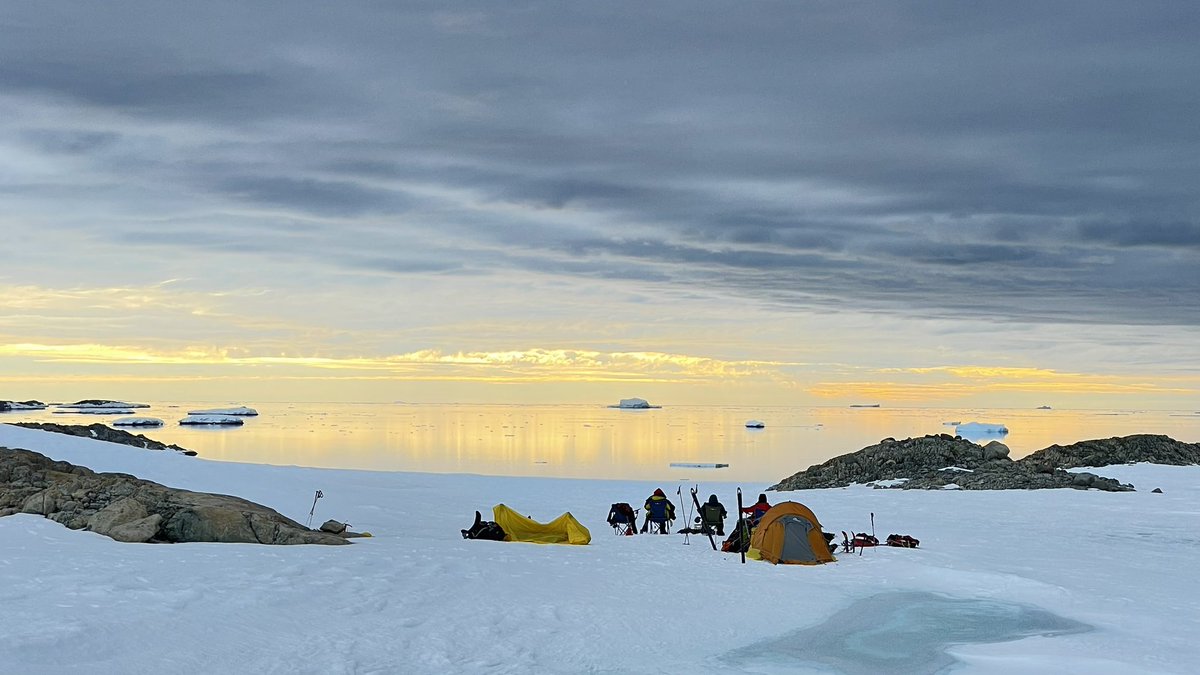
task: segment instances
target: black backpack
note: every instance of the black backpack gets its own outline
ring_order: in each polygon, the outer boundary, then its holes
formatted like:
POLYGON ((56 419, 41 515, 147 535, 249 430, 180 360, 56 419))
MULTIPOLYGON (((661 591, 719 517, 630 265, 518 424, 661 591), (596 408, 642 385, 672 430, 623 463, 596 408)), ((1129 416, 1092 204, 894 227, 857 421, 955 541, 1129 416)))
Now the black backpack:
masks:
POLYGON ((468 529, 460 530, 461 534, 464 539, 475 539, 501 541, 505 539, 506 534, 500 526, 493 521, 482 521, 480 511, 475 511, 475 523, 468 529))

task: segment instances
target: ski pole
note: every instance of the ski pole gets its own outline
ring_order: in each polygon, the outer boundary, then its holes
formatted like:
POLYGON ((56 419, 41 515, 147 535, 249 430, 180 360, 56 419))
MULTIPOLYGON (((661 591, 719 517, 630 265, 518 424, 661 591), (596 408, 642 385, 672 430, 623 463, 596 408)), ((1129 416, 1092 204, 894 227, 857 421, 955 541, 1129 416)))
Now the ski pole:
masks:
MULTIPOLYGON (((685 539, 684 540, 684 545, 690 545, 689 538, 690 534, 688 530, 690 529, 690 525, 684 528, 685 539)), ((677 496, 679 500, 681 509, 682 511, 683 503, 681 490, 681 486, 677 486, 677 496)))

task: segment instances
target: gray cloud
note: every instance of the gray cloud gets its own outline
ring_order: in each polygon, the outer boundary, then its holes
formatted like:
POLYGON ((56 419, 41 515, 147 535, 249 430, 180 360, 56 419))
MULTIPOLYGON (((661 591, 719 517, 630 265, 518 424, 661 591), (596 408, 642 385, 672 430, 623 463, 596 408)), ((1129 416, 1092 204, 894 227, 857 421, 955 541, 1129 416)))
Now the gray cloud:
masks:
POLYGON ((850 6, 799 4, 470 4, 457 11, 413 5, 314 6, 210 3, 181 12, 153 3, 19 3, 0 12, 0 100, 15 116, 0 125, 0 138, 54 162, 78 162, 48 178, 0 173, 0 194, 23 194, 21 208, 33 214, 109 208, 97 218, 62 217, 62 229, 125 228, 125 241, 163 246, 199 242, 214 251, 316 261, 363 273, 473 275, 514 270, 711 290, 797 307, 853 307, 932 317, 962 314, 1030 320, 1200 324, 1200 124, 1200 88, 1193 86, 1200 10, 1183 3, 1019 3, 996 6, 867 3, 850 6), (178 214, 217 213, 194 238, 178 214), (302 238, 280 222, 316 229, 302 238))

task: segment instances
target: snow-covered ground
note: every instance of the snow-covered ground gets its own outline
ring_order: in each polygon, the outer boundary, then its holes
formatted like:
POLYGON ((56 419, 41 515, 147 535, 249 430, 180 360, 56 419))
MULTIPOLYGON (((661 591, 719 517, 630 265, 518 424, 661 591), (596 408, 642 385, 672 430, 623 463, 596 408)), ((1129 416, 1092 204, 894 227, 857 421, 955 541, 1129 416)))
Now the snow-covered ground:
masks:
MULTIPOLYGON (((240 495, 306 522, 316 489, 323 490, 313 523, 335 517, 376 535, 344 547, 276 547, 234 544, 127 545, 27 514, 0 519, 0 673, 228 673, 929 672, 948 665, 979 673, 1191 673, 1200 661, 1200 582, 1194 572, 1200 552, 1200 467, 1121 466, 1100 472, 1140 488, 1130 493, 1065 490, 988 492, 839 489, 770 494, 771 502, 790 497, 811 507, 828 531, 869 530, 872 512, 877 535, 910 534, 921 540, 920 550, 877 548, 821 567, 773 566, 714 552, 701 536, 614 536, 603 520, 612 501, 643 502, 654 483, 325 470, 216 462, 0 424, 0 446, 23 447, 98 470, 125 472, 173 486, 240 495), (458 531, 500 501, 543 521, 569 510, 593 532, 592 544, 582 547, 464 541, 458 531)), ((714 492, 733 511, 734 485, 702 482, 701 499, 714 492)), ((763 486, 743 485, 749 503, 763 486)), ((675 485, 661 485, 676 502, 675 485)))

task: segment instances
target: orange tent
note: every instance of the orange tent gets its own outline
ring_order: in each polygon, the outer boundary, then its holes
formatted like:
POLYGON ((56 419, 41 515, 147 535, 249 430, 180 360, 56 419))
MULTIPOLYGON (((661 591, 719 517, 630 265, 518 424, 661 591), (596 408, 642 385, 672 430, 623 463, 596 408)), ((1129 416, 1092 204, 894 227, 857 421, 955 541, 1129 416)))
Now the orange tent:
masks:
POLYGON ((750 557, 758 557, 774 564, 819 564, 835 561, 823 535, 821 526, 813 512, 802 504, 789 501, 775 505, 763 515, 751 536, 750 557))

